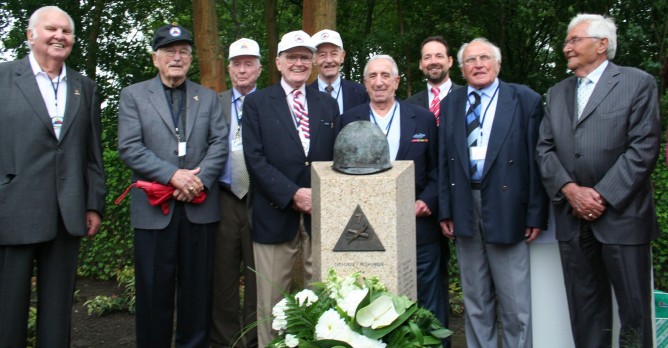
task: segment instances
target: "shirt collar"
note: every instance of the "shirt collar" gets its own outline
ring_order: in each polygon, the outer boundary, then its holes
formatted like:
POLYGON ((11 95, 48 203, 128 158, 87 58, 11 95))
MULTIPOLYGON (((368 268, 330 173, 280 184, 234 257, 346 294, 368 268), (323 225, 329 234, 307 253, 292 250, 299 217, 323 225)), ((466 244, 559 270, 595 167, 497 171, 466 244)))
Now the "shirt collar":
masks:
MULTIPOLYGON (((339 87, 341 83, 341 75, 339 74, 334 82, 332 82, 331 87, 332 85, 334 91, 338 90, 339 87)), ((324 81, 318 75, 318 86, 319 90, 323 91, 326 89, 324 88, 328 86, 328 83, 324 81)))
POLYGON ((467 88, 468 88, 467 95, 471 93, 469 92, 475 91, 482 95, 485 95, 491 98, 491 97, 494 93, 496 89, 499 85, 499 81, 498 78, 495 78, 494 82, 488 86, 482 89, 478 90, 469 85, 467 88))
MULTIPOLYGON (((284 89, 286 96, 289 96, 295 88, 293 88, 287 84, 283 78, 281 78, 281 87, 284 89)), ((305 84, 302 84, 297 90, 301 91, 303 95, 304 94, 305 96, 305 84)))
POLYGON ((440 95, 442 95, 450 90, 452 86, 452 80, 448 78, 448 80, 440 85, 438 86, 433 85, 428 82, 427 85, 428 91, 432 92, 431 91, 431 89, 434 87, 438 87, 440 91, 440 95))
MULTIPOLYGON (((43 72, 48 75, 47 73, 43 71, 43 70, 37 61, 35 57, 33 52, 31 51, 29 55, 29 60, 33 73, 35 76, 42 72, 43 72)), ((60 75, 60 79, 61 81, 65 79, 66 77, 66 67, 64 62, 62 67, 60 75)), ((49 79, 51 79, 50 76, 49 79)))
POLYGON ((586 77, 591 80, 594 84, 596 84, 602 76, 603 72, 608 65, 608 60, 605 60, 604 62, 599 65, 596 69, 589 73, 586 77))
MULTIPOLYGON (((239 99, 242 95, 234 86, 232 89, 232 94, 233 100, 235 100, 239 99)), ((257 87, 256 85, 252 90, 251 90, 245 95, 248 95, 256 91, 257 87)))

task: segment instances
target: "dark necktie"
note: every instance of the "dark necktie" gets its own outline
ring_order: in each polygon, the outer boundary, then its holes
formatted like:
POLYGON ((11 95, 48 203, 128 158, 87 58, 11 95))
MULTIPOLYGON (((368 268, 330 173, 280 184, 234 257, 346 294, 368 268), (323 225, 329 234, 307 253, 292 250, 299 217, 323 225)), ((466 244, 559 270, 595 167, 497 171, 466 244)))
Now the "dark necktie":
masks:
POLYGON ((333 89, 334 89, 331 84, 328 84, 325 88, 326 92, 331 96, 332 96, 333 89))
MULTIPOLYGON (((479 117, 481 109, 481 96, 476 92, 471 92, 469 95, 469 102, 470 106, 466 115, 466 122, 467 144, 469 148, 477 146, 478 135, 475 131, 480 125, 479 117), (472 98, 474 102, 470 102, 472 98)), ((479 181, 482 175, 476 175, 478 171, 477 160, 470 159, 470 168, 471 178, 475 181, 479 181)))

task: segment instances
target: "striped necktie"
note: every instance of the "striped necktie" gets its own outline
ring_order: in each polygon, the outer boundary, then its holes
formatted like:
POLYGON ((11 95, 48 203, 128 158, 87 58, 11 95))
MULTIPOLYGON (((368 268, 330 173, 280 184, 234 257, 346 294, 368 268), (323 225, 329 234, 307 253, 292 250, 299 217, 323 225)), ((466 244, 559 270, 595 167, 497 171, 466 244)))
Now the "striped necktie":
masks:
MULTIPOLYGON (((471 92, 469 95, 469 102, 470 106, 466 114, 466 122, 467 144, 469 148, 477 146, 478 134, 474 131, 480 127, 479 117, 481 110, 481 96, 476 92, 471 92), (471 102, 471 98, 473 98, 474 102, 471 102)), ((482 168, 478 168, 478 160, 470 159, 470 167, 471 179, 474 181, 480 181, 482 174, 482 168)))
POLYGON ((302 92, 298 90, 293 90, 293 101, 292 105, 301 141, 304 148, 305 154, 308 154, 308 151, 310 143, 310 138, 309 117, 303 102, 300 97, 302 94, 302 92))
POLYGON ((440 89, 437 87, 433 87, 432 86, 431 91, 434 96, 434 97, 429 108, 432 114, 434 114, 436 121, 437 127, 440 123, 440 99, 439 97, 440 93, 440 89))

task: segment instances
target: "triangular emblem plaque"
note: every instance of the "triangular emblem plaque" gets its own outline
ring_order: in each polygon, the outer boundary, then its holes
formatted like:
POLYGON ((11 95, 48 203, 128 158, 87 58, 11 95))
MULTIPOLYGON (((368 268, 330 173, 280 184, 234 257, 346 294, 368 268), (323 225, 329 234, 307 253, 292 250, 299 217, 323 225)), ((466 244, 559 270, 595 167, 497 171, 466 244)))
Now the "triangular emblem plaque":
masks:
POLYGON ((347 224, 333 250, 333 251, 338 252, 363 251, 385 251, 385 249, 367 218, 358 204, 347 224))

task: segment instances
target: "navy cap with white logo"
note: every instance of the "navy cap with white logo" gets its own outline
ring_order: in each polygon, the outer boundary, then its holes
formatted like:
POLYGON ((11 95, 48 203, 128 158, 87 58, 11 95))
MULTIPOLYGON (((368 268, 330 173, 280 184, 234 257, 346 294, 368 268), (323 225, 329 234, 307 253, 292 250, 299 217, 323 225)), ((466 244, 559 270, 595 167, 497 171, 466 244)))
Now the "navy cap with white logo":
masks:
POLYGON ((155 34, 152 40, 152 47, 155 52, 160 48, 171 44, 177 42, 186 42, 192 46, 193 42, 191 34, 188 30, 174 23, 174 24, 164 26, 158 29, 155 34))

